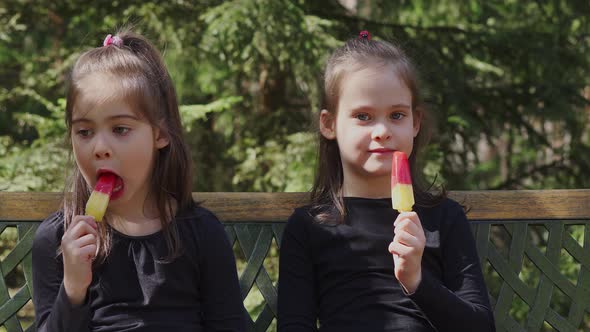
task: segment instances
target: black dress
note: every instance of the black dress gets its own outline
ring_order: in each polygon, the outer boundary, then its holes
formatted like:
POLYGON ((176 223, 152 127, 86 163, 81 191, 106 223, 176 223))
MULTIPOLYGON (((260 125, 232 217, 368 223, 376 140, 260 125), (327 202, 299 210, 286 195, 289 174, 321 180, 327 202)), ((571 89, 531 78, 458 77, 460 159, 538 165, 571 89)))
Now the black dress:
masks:
POLYGON ((472 234, 464 213, 459 203, 447 199, 434 208, 416 208, 426 236, 426 245, 422 260, 422 280, 415 292, 410 295, 406 294, 395 277, 393 259, 387 248, 394 237, 393 224, 398 214, 392 207, 390 199, 345 198, 344 203, 348 213, 343 224, 321 224, 315 221, 310 207, 297 208, 289 220, 283 235, 280 257, 278 300, 278 331, 315 331, 318 322, 321 331, 495 331, 493 317, 472 234))
POLYGON ((93 279, 88 291, 85 303, 77 307, 70 305, 63 284, 63 257, 57 254, 63 232, 63 214, 58 212, 46 219, 37 230, 33 245, 33 274, 34 302, 38 331, 64 332, 73 331, 245 331, 246 314, 241 298, 233 252, 222 225, 214 215, 206 209, 198 207, 177 214, 176 219, 183 248, 183 254, 168 264, 160 260, 168 252, 162 231, 146 236, 130 236, 114 231, 112 250, 105 263, 93 272, 93 279))

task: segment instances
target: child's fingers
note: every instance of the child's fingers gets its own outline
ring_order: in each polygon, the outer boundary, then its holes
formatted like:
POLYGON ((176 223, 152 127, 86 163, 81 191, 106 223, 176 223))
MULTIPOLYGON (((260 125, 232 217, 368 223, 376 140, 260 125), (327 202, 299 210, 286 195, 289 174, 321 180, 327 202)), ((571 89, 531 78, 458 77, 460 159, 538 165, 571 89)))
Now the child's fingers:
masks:
POLYGON ((85 219, 77 222, 74 226, 69 228, 64 235, 72 239, 76 239, 86 234, 91 234, 98 235, 98 232, 96 228, 92 227, 90 223, 85 219))
POLYGON ((394 226, 395 226, 402 220, 407 218, 407 214, 406 212, 402 212, 400 213, 399 213, 394 222, 394 226))
POLYGON ((395 237, 392 243, 401 245, 404 249, 403 251, 398 253, 400 257, 411 257, 409 256, 417 257, 421 257, 424 250, 424 246, 423 243, 414 237, 405 233, 407 235, 402 235, 395 237))
POLYGON ((80 248, 81 248, 88 245, 96 245, 97 241, 97 237, 93 234, 87 234, 74 241, 74 246, 80 248))
POLYGON ((411 218, 417 218, 418 216, 416 212, 412 211, 408 212, 402 212, 398 215, 394 224, 402 219, 411 218))
POLYGON ((97 229, 98 226, 97 226, 96 222, 92 216, 84 215, 78 215, 74 216, 68 228, 69 229, 70 229, 80 222, 83 221, 84 221, 90 225, 94 228, 97 229))
POLYGON ((97 245, 97 237, 93 234, 87 234, 71 242, 67 243, 63 243, 64 249, 64 258, 65 256, 64 264, 69 261, 69 264, 78 264, 81 262, 87 262, 91 260, 95 257, 96 253, 97 245))
POLYGON ((389 251, 392 255, 396 255, 400 257, 402 257, 406 256, 412 252, 413 248, 404 245, 398 242, 391 242, 388 249, 389 251))
POLYGON ((88 217, 88 219, 86 219, 87 223, 92 227, 95 229, 98 229, 98 225, 94 218, 95 217, 90 216, 86 216, 88 217))
POLYGON ((388 251, 392 254, 397 256, 398 254, 396 250, 396 243, 392 242, 391 242, 388 247, 388 251))
POLYGON ((62 237, 62 245, 64 248, 64 250, 72 250, 77 247, 75 241, 84 236, 88 234, 92 235, 96 238, 98 238, 98 234, 97 230, 92 227, 84 221, 79 221, 74 227, 69 229, 62 237))
POLYGON ((416 224, 414 220, 408 219, 402 219, 394 228, 394 233, 396 234, 402 232, 407 232, 417 237, 422 238, 424 233, 422 228, 416 224))
POLYGON ((394 226, 396 226, 401 222, 408 219, 412 221, 414 223, 420 228, 422 228, 419 217, 416 212, 403 212, 398 215, 398 216, 394 222, 394 226))
POLYGON ((393 239, 393 242, 397 242, 409 247, 413 247, 418 248, 422 247, 422 244, 420 240, 415 236, 407 232, 403 231, 401 232, 396 232, 396 233, 393 239))
POLYGON ((88 261, 93 260, 96 255, 97 247, 95 244, 91 244, 80 248, 79 252, 79 256, 80 258, 88 261))

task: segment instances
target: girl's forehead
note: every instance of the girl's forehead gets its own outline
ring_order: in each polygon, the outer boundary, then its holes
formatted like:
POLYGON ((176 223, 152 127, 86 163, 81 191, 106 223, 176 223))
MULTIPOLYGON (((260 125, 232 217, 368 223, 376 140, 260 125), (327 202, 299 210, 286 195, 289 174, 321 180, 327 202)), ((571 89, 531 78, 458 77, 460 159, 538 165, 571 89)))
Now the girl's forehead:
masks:
POLYGON ((363 77, 371 78, 377 76, 397 76, 396 66, 392 63, 382 61, 372 60, 367 60, 366 62, 360 63, 354 63, 348 67, 345 71, 345 75, 355 75, 363 77))
POLYGON ((128 87, 126 87, 119 78, 112 75, 100 73, 86 76, 77 82, 78 95, 74 104, 73 111, 73 117, 83 117, 91 111, 95 109, 100 108, 105 105, 123 105, 137 116, 142 117, 142 114, 134 106, 138 103, 133 101, 128 87))
POLYGON ((403 79, 397 74, 392 66, 377 67, 369 66, 355 71, 351 71, 345 74, 342 78, 339 89, 339 97, 337 101, 337 109, 346 109, 351 110, 369 107, 369 108, 388 109, 395 105, 406 105, 412 108, 412 93, 403 79))
POLYGON ((405 81, 395 69, 394 65, 385 65, 383 66, 368 66, 356 68, 353 70, 349 70, 343 74, 340 82, 339 93, 341 97, 345 94, 345 91, 352 92, 366 93, 366 91, 387 89, 409 89, 405 81))
POLYGON ((76 104, 73 110, 72 119, 73 123, 79 120, 86 120, 99 122, 107 119, 127 116, 141 119, 141 115, 136 112, 130 104, 124 100, 116 99, 112 99, 99 104, 98 103, 91 106, 81 105, 76 104))
POLYGON ((124 93, 122 90, 123 86, 122 86, 120 78, 108 73, 95 73, 84 76, 75 83, 81 96, 90 99, 101 100, 105 100, 124 93))

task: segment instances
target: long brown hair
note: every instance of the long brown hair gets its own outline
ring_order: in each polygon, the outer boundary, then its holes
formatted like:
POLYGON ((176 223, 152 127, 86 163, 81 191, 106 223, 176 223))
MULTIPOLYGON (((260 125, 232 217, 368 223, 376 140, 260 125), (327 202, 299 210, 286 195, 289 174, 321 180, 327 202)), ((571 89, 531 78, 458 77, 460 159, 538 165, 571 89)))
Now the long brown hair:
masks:
MULTIPOLYGON (((427 185, 422 174, 422 165, 418 162, 418 158, 430 139, 432 132, 432 118, 424 104, 420 93, 417 70, 410 59, 400 47, 385 41, 377 41, 362 37, 348 40, 344 45, 334 51, 327 62, 324 77, 324 85, 320 110, 325 109, 335 117, 340 93, 341 81, 347 72, 373 65, 391 64, 401 81, 405 83, 412 95, 412 111, 417 116, 422 116, 421 128, 418 134, 414 139, 414 147, 409 159, 416 201, 416 206, 434 206, 447 196, 443 187, 439 193, 431 193, 432 184, 427 185)), ((337 141, 325 138, 318 129, 319 150, 316 175, 311 194, 312 205, 316 215, 316 220, 323 222, 343 222, 346 213, 342 191, 343 181, 343 169, 337 141)), ((319 113, 317 118, 319 123, 319 113)))
MULTIPOLYGON (((67 93, 66 110, 66 122, 68 130, 68 140, 71 146, 72 120, 73 110, 82 93, 87 93, 80 84, 83 79, 91 75, 105 75, 119 81, 123 91, 117 91, 133 109, 150 123, 153 128, 158 128, 170 141, 166 147, 157 150, 150 182, 150 194, 154 195, 168 249, 168 256, 159 258, 170 262, 182 252, 177 226, 174 217, 174 206, 180 211, 195 206, 191 196, 192 170, 189 150, 184 139, 176 94, 172 81, 159 52, 147 39, 126 28, 115 34, 122 41, 120 45, 113 44, 88 50, 79 57, 72 69, 67 93)), ((85 204, 92 190, 84 179, 78 166, 74 161, 73 172, 65 189, 63 208, 65 230, 69 226, 74 216, 84 214, 85 204)), ((110 251, 113 230, 108 222, 98 223, 100 235, 98 245, 98 252, 95 264, 103 263, 110 251)))

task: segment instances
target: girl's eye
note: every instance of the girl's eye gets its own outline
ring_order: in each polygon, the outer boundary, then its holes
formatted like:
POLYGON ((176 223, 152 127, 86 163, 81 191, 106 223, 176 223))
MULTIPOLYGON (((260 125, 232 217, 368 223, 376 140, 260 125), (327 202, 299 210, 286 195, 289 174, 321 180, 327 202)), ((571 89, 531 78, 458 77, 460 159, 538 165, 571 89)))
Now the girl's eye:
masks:
POLYGON ((89 137, 92 133, 92 131, 88 129, 80 129, 76 131, 77 135, 82 137, 84 138, 89 137))
POLYGON ((396 112, 391 114, 391 118, 394 120, 398 120, 402 119, 405 115, 403 113, 399 112, 396 112))
POLYGON ((371 118, 370 117, 368 114, 364 113, 359 113, 355 115, 355 118, 362 121, 367 121, 371 118))
POLYGON ((113 130, 113 132, 119 135, 125 136, 126 135, 127 135, 130 130, 131 129, 126 127, 122 127, 118 126, 120 127, 115 127, 113 130))

